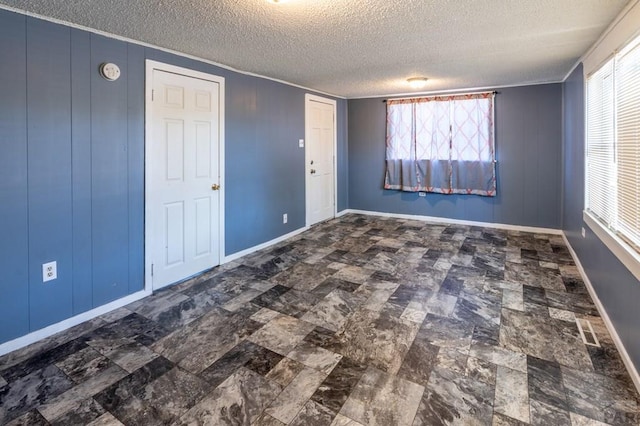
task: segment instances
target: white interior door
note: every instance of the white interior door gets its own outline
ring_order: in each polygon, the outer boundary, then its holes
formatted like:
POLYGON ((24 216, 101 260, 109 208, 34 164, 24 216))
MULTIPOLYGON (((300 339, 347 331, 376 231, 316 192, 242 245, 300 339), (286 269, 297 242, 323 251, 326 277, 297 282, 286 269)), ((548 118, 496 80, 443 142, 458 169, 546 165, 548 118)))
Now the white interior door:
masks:
POLYGON ((335 101, 314 96, 307 95, 306 102, 306 137, 307 141, 306 152, 307 226, 335 217, 335 147, 336 141, 335 112, 336 106, 335 101))
POLYGON ((221 91, 220 82, 152 69, 151 120, 146 129, 152 133, 147 136, 147 215, 147 261, 150 271, 153 289, 158 289, 220 264, 220 216, 221 194, 220 187, 221 91))

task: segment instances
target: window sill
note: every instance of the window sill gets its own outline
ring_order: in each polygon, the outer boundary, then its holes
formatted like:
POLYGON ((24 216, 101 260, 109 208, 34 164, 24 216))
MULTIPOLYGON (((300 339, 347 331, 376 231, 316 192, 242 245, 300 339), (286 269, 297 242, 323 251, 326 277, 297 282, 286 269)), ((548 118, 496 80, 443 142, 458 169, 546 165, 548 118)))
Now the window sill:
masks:
POLYGON ((637 279, 640 280, 640 255, 625 242, 608 229, 602 225, 600 223, 597 219, 587 212, 583 210, 583 220, 594 233, 637 279))

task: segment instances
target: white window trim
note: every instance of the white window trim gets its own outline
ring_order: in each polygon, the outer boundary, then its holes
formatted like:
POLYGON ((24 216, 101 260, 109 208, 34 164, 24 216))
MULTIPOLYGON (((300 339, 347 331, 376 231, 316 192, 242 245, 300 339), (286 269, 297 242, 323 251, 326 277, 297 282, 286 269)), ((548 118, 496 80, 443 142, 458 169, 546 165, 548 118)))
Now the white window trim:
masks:
POLYGON ((579 62, 583 62, 583 70, 585 78, 601 67, 619 47, 625 45, 640 33, 637 22, 640 22, 640 1, 634 0, 628 3, 610 25, 593 45, 583 56, 579 62))
POLYGON ((626 242, 616 235, 591 214, 586 209, 583 213, 583 219, 585 223, 605 245, 623 264, 639 281, 640 279, 640 254, 631 247, 626 242))

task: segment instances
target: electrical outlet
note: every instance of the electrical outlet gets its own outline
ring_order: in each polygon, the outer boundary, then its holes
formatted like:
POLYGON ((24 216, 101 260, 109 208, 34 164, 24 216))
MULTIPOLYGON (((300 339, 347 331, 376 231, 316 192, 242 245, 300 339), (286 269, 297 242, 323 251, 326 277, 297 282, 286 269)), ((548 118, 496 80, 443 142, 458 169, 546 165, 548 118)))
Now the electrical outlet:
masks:
POLYGON ((57 279, 57 263, 58 262, 54 261, 52 262, 46 263, 42 265, 43 281, 43 282, 47 282, 52 280, 57 279))
POLYGON ((584 239, 586 236, 586 232, 584 227, 582 227, 581 230, 581 234, 584 239))
POLYGON ((288 221, 288 214, 284 213, 286 214, 283 214, 283 224, 286 224, 288 221))
POLYGON ((418 193, 419 197, 426 197, 426 193, 424 192, 420 192, 418 193))

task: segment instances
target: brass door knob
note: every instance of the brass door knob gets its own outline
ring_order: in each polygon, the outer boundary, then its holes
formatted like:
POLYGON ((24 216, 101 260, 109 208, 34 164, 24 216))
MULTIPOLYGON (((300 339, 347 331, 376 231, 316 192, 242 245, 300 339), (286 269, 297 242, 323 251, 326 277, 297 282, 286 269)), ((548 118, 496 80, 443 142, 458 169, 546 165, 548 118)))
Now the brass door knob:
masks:
POLYGON ((212 184, 211 189, 215 191, 220 189, 220 186, 217 184, 212 184))

